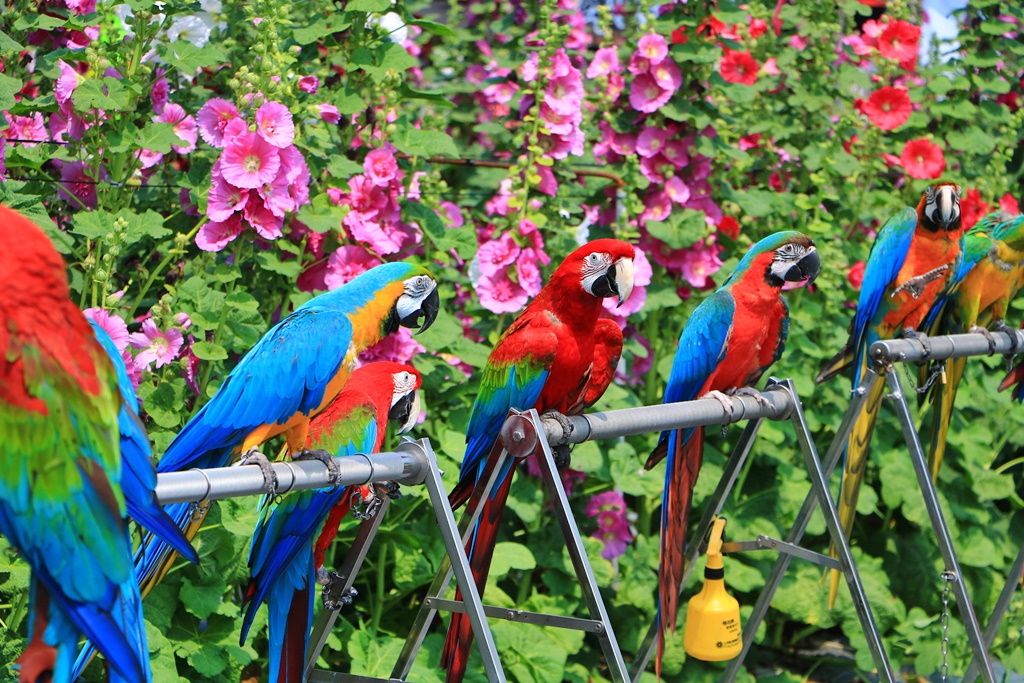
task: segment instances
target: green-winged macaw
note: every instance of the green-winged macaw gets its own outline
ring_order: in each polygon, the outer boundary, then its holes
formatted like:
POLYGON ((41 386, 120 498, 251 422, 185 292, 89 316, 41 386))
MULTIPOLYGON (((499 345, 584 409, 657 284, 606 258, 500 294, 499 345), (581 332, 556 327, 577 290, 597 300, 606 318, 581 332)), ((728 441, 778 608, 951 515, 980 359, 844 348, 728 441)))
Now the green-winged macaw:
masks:
MULTIPOLYGON (((422 267, 397 261, 372 268, 337 289, 312 298, 270 329, 233 369, 213 397, 178 433, 157 465, 157 472, 228 466, 235 457, 278 435, 285 435, 289 452, 294 458, 304 452, 310 421, 338 395, 348 379, 357 355, 402 326, 426 328, 434 321, 440 305, 435 278, 422 267)), ((137 558, 138 575, 144 582, 144 592, 163 577, 173 561, 173 553, 164 544, 152 543, 142 549, 137 558)), ((191 539, 202 521, 189 504, 175 504, 165 508, 191 539)))
POLYGON ((122 473, 118 421, 121 405, 116 374, 85 316, 72 304, 64 263, 40 228, 13 210, 0 206, 0 241, 18 248, 0 251, 0 397, 0 532, 31 566, 29 644, 20 658, 19 682, 69 681, 81 634, 92 641, 108 661, 109 681, 147 682, 151 679, 147 641, 121 486, 122 473))
MULTIPOLYGON (((128 516, 162 542, 170 545, 175 551, 193 563, 198 563, 198 556, 183 532, 157 502, 154 492, 157 481, 156 472, 152 460, 152 450, 145 428, 138 415, 138 399, 123 359, 109 335, 97 323, 91 322, 97 340, 110 359, 116 374, 121 403, 118 418, 120 452, 122 464, 122 487, 128 516)), ((96 652, 95 646, 87 641, 76 660, 72 680, 77 679, 96 652)))
MULTIPOLYGON (((929 334, 947 335, 968 332, 979 332, 987 336, 993 349, 996 343, 987 328, 1015 333, 1005 322, 1008 305, 1024 282, 1024 217, 997 212, 985 217, 964 235, 961 262, 953 279, 933 306, 925 325, 929 334)), ((933 416, 928 460, 933 482, 937 480, 944 456, 947 435, 956 394, 966 363, 966 358, 944 360, 945 381, 935 381, 932 385, 933 416)))
MULTIPOLYGON (((265 501, 253 538, 249 559, 251 577, 245 593, 246 608, 241 634, 243 645, 260 604, 265 601, 268 607, 269 665, 268 681, 272 683, 301 683, 313 611, 314 585, 319 573, 326 577, 323 567, 323 552, 337 534, 339 521, 348 513, 353 491, 345 486, 328 490, 314 490, 289 493, 269 505, 265 501)), ((384 444, 388 419, 400 424, 399 434, 415 426, 419 413, 417 390, 422 382, 419 373, 411 366, 390 362, 376 362, 354 370, 345 386, 329 406, 311 421, 306 448, 323 450, 335 457, 378 452, 384 444)))
MULTIPOLYGON (((591 369, 595 364, 597 325, 610 332, 599 319, 603 297, 616 297, 621 304, 633 290, 635 248, 620 240, 602 239, 585 244, 570 254, 552 275, 549 282, 500 337, 485 366, 467 430, 467 446, 458 484, 449 497, 454 508, 467 501, 478 483, 493 448, 501 448, 498 436, 510 408, 567 413, 577 412, 586 400, 591 369)), ((466 549, 478 589, 484 589, 496 539, 497 530, 508 495, 517 460, 509 459, 501 470, 466 549)), ((466 616, 453 612, 442 656, 442 667, 447 669, 446 680, 451 683, 463 680, 472 644, 472 630, 466 616)), ((605 365, 613 351, 604 351, 605 365)))
MULTIPOLYGON (((712 295, 700 303, 683 328, 664 396, 665 404, 708 397, 720 400, 731 413, 733 407, 726 394, 751 388, 783 353, 789 328, 788 306, 781 289, 787 283, 812 283, 820 270, 820 260, 812 240, 797 231, 776 232, 754 244, 722 286, 712 295)), ((675 631, 678 596, 683 572, 686 529, 692 498, 703 456, 703 428, 664 431, 644 467, 650 469, 663 459, 667 459, 661 515, 658 616, 659 638, 655 666, 659 678, 666 635, 675 631)))
MULTIPOLYGON (((908 207, 886 222, 878 233, 869 256, 848 343, 821 371, 815 381, 820 383, 850 368, 854 387, 858 386, 867 364, 867 351, 874 341, 894 338, 899 335, 927 340, 918 330, 936 299, 956 271, 963 231, 960 210, 961 187, 951 183, 939 183, 928 187, 915 210, 908 207)), ((838 507, 840 520, 846 537, 851 533, 870 440, 886 385, 881 381, 875 383, 851 432, 846 451, 843 477, 838 507)), ((839 573, 833 570, 830 581, 829 606, 833 605, 838 591, 839 573)))

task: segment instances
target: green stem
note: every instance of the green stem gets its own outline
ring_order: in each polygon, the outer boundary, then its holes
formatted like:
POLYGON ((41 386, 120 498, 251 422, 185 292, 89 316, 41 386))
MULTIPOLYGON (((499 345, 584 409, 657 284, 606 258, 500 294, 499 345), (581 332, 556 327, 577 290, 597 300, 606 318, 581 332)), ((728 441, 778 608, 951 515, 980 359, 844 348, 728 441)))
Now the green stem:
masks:
MULTIPOLYGON (((140 291, 128 313, 127 319, 133 319, 136 312, 142 301, 157 278, 170 263, 173 259, 186 252, 184 247, 177 249, 172 246, 164 258, 150 274, 140 291)), ((205 217, 186 235, 185 242, 186 244, 193 239, 201 227, 207 223, 205 217)))
POLYGON ((381 545, 378 555, 376 578, 376 596, 375 605, 376 609, 373 609, 371 633, 377 634, 379 627, 380 621, 382 614, 385 595, 387 550, 389 545, 386 543, 381 545))
POLYGON ((997 474, 1001 474, 1015 465, 1024 464, 1024 457, 1020 457, 1005 463, 998 468, 994 470, 997 474))
POLYGON ((657 368, 658 362, 658 349, 660 345, 657 341, 661 338, 660 322, 662 309, 657 309, 648 313, 645 329, 645 336, 650 344, 651 365, 645 377, 645 405, 656 405, 659 385, 657 368))
POLYGON ((533 568, 524 572, 518 585, 518 589, 515 603, 517 606, 521 606, 530 598, 532 591, 532 579, 534 572, 533 568))
MULTIPOLYGON (((225 291, 225 299, 224 308, 217 327, 214 332, 211 343, 216 345, 219 341, 222 332, 226 323, 229 304, 226 301, 233 293, 240 277, 230 281, 225 291)), ((194 416, 205 402, 202 400, 205 395, 211 375, 214 363, 213 361, 207 361, 199 387, 200 393, 194 405, 190 418, 194 416)), ((233 253, 235 266, 241 270, 243 242, 238 240, 233 253)))

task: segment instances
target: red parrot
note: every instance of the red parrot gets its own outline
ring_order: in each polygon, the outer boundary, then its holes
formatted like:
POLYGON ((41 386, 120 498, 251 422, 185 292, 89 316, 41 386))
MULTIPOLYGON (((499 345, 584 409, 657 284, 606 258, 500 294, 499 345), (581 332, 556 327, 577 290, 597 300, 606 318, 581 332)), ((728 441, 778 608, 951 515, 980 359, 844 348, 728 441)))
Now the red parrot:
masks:
MULTIPOLYGON (((586 244, 570 254, 553 273, 548 284, 500 337, 485 366, 479 394, 474 404, 467 433, 467 448, 458 484, 448 498, 455 508, 470 498, 493 448, 502 448, 497 437, 510 409, 552 411, 567 414, 579 411, 589 398, 598 399, 588 393, 592 371, 597 367, 604 383, 610 380, 609 363, 615 352, 615 335, 606 322, 599 321, 603 298, 615 296, 621 304, 632 292, 634 247, 615 239, 601 239, 586 244), (598 344, 599 333, 605 341, 598 344)), ((506 460, 466 549, 478 588, 483 592, 494 548, 498 526, 507 499, 517 459, 506 460)), ((448 670, 446 682, 457 683, 464 677, 472 643, 471 625, 465 615, 453 612, 440 665, 448 670)))

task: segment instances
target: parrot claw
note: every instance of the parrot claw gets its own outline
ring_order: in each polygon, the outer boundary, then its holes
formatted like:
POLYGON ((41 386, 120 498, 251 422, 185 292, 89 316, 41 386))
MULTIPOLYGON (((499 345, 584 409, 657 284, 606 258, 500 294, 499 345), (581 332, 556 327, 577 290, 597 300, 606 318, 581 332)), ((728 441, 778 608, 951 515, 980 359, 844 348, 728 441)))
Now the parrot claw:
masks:
POLYGON ((332 611, 337 611, 346 605, 351 605, 358 595, 358 591, 352 587, 345 590, 338 596, 333 595, 333 589, 335 582, 341 581, 344 578, 336 571, 327 572, 328 578, 328 582, 323 586, 322 593, 322 599, 324 608, 332 611))
POLYGON ((278 484, 278 479, 270 461, 264 454, 254 448, 242 455, 240 462, 241 465, 256 465, 261 469, 266 483, 268 498, 273 499, 276 495, 278 484))
POLYGON ((559 423, 562 429, 564 437, 567 439, 571 436, 574 430, 574 427, 571 421, 564 415, 556 411, 547 411, 540 416, 543 418, 550 418, 559 423))
POLYGON ((373 490, 368 486, 355 487, 351 495, 350 502, 350 506, 353 516, 358 520, 365 521, 374 517, 382 505, 383 501, 373 493, 373 490))
POLYGON ((981 334, 987 341, 989 348, 989 356, 994 355, 996 346, 996 339, 988 329, 975 325, 968 330, 971 333, 981 334))
POLYGON ((918 299, 923 293, 926 286, 941 277, 944 271, 950 268, 950 264, 945 264, 919 276, 911 278, 894 290, 891 296, 892 299, 898 294, 905 289, 910 293, 913 299, 918 299))
POLYGON ((927 335, 910 328, 905 328, 902 333, 903 338, 917 341, 922 345, 924 353, 922 359, 923 360, 927 360, 931 354, 931 345, 927 335))
POLYGON ((710 399, 717 400, 723 407, 727 415, 731 418, 735 411, 735 407, 730 397, 722 392, 715 390, 711 390, 699 398, 704 399, 710 399))
POLYGON ((386 494, 390 500, 395 500, 401 498, 402 494, 400 486, 397 482, 386 481, 388 482, 381 482, 386 488, 386 494))
POLYGON ((556 468, 560 472, 561 472, 568 468, 571 462, 570 449, 568 445, 563 444, 555 447, 552 449, 552 453, 556 468))
POLYGON ((327 467, 329 474, 329 483, 333 485, 337 482, 340 476, 340 469, 338 464, 335 459, 330 454, 323 450, 306 450, 292 456, 292 460, 317 460, 323 463, 327 467))
POLYGON ((332 579, 331 574, 337 574, 337 572, 330 572, 323 566, 321 566, 316 569, 315 578, 316 583, 322 586, 325 586, 329 585, 332 579))
POLYGON ((752 387, 742 387, 734 392, 732 396, 748 396, 754 398, 758 405, 770 411, 770 416, 773 420, 777 416, 777 412, 773 403, 766 398, 763 394, 752 387))
POLYGON ((993 323, 993 329, 996 331, 1005 333, 1009 335, 1011 339, 1011 347, 1008 353, 1004 354, 1007 359, 1011 359, 1017 355, 1021 350, 1016 329, 1008 325, 1002 320, 998 320, 993 323))

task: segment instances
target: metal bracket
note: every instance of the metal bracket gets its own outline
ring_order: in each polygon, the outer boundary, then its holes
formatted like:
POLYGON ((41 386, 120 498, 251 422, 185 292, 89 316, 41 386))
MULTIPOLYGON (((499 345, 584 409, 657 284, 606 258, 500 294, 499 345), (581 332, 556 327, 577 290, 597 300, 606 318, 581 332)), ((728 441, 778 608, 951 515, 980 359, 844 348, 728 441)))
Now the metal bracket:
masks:
POLYGON ((841 571, 841 565, 839 561, 826 555, 811 551, 797 545, 763 535, 759 535, 756 540, 739 542, 727 542, 722 545, 723 554, 761 550, 773 550, 792 555, 824 567, 841 571))

